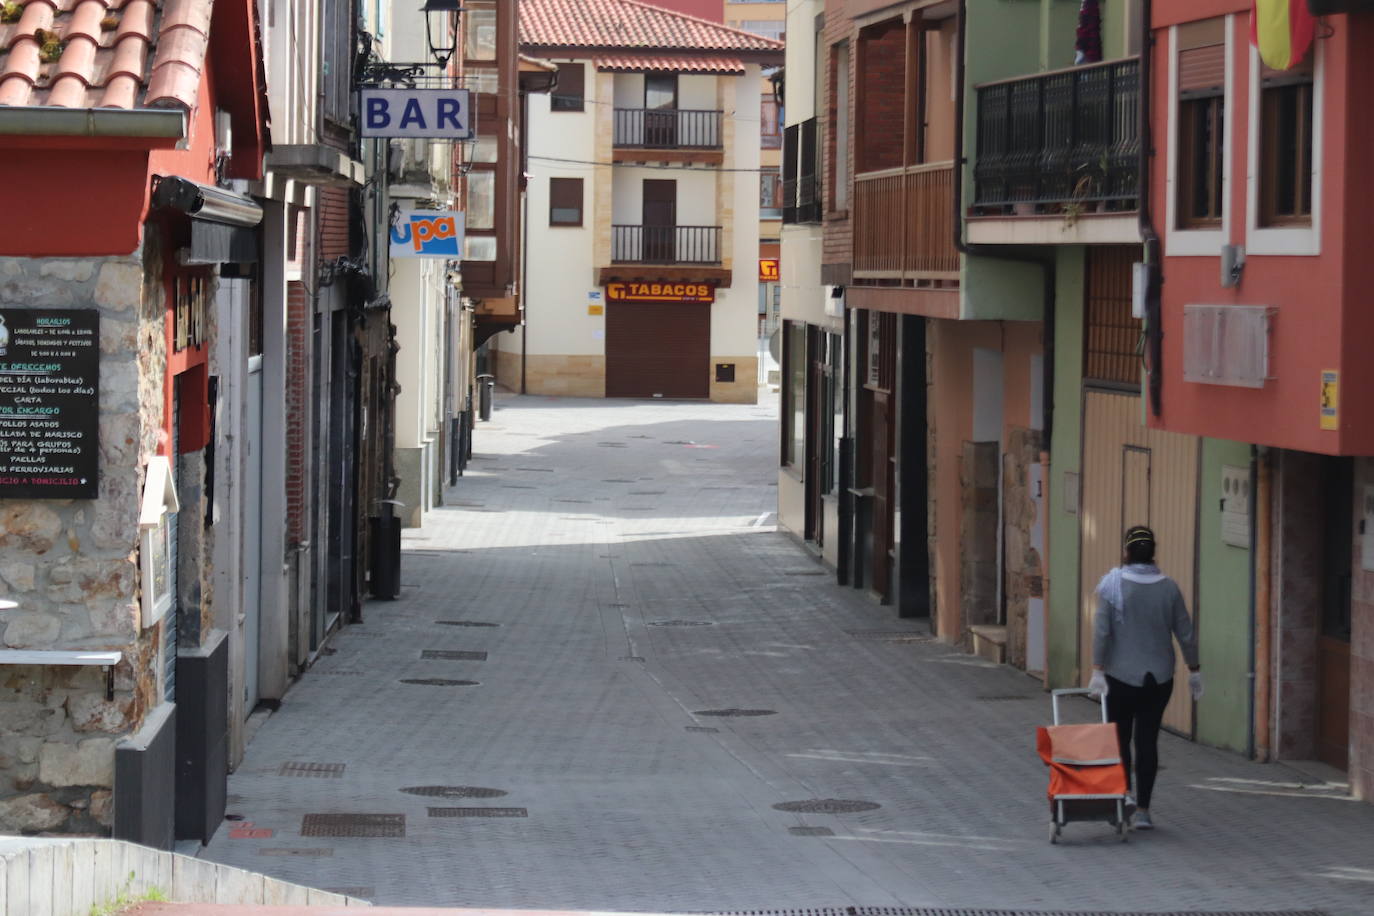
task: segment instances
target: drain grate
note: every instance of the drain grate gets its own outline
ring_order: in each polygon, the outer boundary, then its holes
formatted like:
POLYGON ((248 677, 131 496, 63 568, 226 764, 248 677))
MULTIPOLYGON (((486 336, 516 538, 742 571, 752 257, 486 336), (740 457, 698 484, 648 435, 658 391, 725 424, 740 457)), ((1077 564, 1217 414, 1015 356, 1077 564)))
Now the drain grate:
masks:
POLYGON ((610 483, 633 483, 634 481, 629 479, 619 478, 615 478, 611 479, 605 479, 601 482, 610 483))
POLYGON ((687 627, 705 627, 714 625, 713 621, 677 619, 654 621, 647 623, 647 626, 658 627, 672 627, 676 628, 687 627))
POLYGON ((482 627, 489 628, 500 627, 499 623, 479 621, 463 620, 436 620, 435 623, 441 625, 463 627, 482 627))
POLYGON ((256 852, 261 856, 273 856, 332 857, 334 853, 334 848, 307 848, 303 849, 283 848, 261 848, 256 852))
POLYGON ((475 686, 480 685, 480 682, 473 680, 469 680, 434 678, 414 678, 410 679, 400 679, 399 683, 412 685, 453 687, 460 686, 475 686))
POLYGON ((477 818, 523 818, 528 817, 527 809, 522 807, 428 807, 428 817, 443 818, 472 817, 477 818))
POLYGON ((421 659, 430 660, 453 660, 486 661, 488 653, 484 651, 456 650, 444 650, 433 649, 421 651, 421 659))
POLYGON ((505 790, 472 786, 458 786, 431 785, 406 787, 399 790, 404 793, 425 797, 462 798, 498 798, 510 794, 505 790))
POLYGON ((705 710, 695 712, 694 715, 716 717, 756 717, 776 715, 776 711, 767 709, 729 708, 705 710))
POLYGON ((342 763, 291 762, 283 762, 278 770, 278 776, 329 778, 342 778, 346 765, 342 763))
POLYGON ((834 831, 830 827, 816 826, 796 826, 787 828, 789 833, 796 836, 808 836, 831 837, 835 835, 834 831))
POLYGON ((703 733, 719 733, 719 729, 715 727, 703 726, 686 726, 685 728, 688 732, 703 733))
POLYGON ((363 676, 363 672, 351 670, 320 670, 316 668, 311 668, 310 673, 314 675, 325 676, 357 677, 363 676))
POLYGON ((304 815, 300 832, 300 836, 339 837, 399 838, 406 835, 406 816, 401 814, 329 813, 312 813, 304 815))
POLYGON ((858 639, 898 643, 922 643, 934 641, 934 636, 913 631, 901 630, 867 630, 857 629, 843 631, 849 636, 858 639))
POLYGON ((841 814, 865 812, 881 808, 880 804, 868 801, 837 799, 812 799, 807 800, 777 803, 772 806, 775 810, 794 813, 825 814, 841 814))

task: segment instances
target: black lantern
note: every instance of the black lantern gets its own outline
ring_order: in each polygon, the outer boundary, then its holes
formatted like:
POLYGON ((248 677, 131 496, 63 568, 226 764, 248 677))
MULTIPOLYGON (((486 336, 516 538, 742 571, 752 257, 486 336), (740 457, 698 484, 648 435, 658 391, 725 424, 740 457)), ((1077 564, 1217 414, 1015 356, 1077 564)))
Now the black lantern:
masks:
POLYGON ((425 0, 422 10, 425 18, 427 40, 430 51, 439 67, 445 67, 457 49, 458 35, 458 20, 462 10, 459 0, 425 0))

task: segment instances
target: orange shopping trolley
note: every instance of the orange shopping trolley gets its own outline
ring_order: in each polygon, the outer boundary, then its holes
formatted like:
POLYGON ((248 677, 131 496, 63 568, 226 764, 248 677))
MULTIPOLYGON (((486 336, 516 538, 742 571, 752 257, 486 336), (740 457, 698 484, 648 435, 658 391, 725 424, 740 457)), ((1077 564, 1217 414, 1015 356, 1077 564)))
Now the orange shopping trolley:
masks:
POLYGON ((1065 824, 1076 821, 1103 821, 1113 826, 1124 843, 1127 838, 1127 825, 1132 809, 1129 799, 1125 770, 1122 764, 1115 725, 1108 723, 1105 701, 1101 703, 1101 723, 1061 724, 1060 699, 1065 696, 1092 695, 1086 688, 1052 690, 1053 725, 1037 728, 1037 748, 1042 760, 1051 768, 1048 792, 1051 817, 1049 842, 1056 843, 1065 824))

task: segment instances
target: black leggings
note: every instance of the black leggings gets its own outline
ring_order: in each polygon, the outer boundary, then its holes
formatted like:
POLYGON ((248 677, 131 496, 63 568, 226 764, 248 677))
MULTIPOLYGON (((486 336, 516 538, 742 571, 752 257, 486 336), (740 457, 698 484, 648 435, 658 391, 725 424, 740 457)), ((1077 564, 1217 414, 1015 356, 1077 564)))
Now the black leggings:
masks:
POLYGON ((1158 738, 1164 713, 1173 689, 1173 679, 1159 683, 1148 673, 1144 685, 1136 687, 1108 676, 1107 710, 1109 719, 1116 724, 1120 753, 1125 767, 1128 786, 1131 780, 1132 766, 1131 742, 1134 730, 1137 797, 1139 807, 1149 809, 1158 767, 1158 738))

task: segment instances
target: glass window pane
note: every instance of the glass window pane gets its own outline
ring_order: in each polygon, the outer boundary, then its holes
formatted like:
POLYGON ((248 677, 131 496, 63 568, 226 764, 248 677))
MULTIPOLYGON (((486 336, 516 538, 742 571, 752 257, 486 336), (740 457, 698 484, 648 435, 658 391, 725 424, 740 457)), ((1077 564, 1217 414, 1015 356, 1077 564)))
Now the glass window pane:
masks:
POLYGON ((497 256, 497 244, 495 236, 480 236, 466 235, 464 243, 464 259, 471 261, 495 261, 497 256))
POLYGON ((495 7, 470 0, 464 4, 463 21, 465 36, 465 45, 464 54, 466 59, 489 61, 496 59, 497 17, 495 7))
POLYGON ((470 229, 494 229, 495 173, 491 171, 478 171, 474 170, 466 177, 466 226, 470 229))
POLYGON ((492 137, 479 137, 473 143, 470 149, 469 161, 476 163, 493 163, 497 162, 498 148, 497 140, 492 137))

